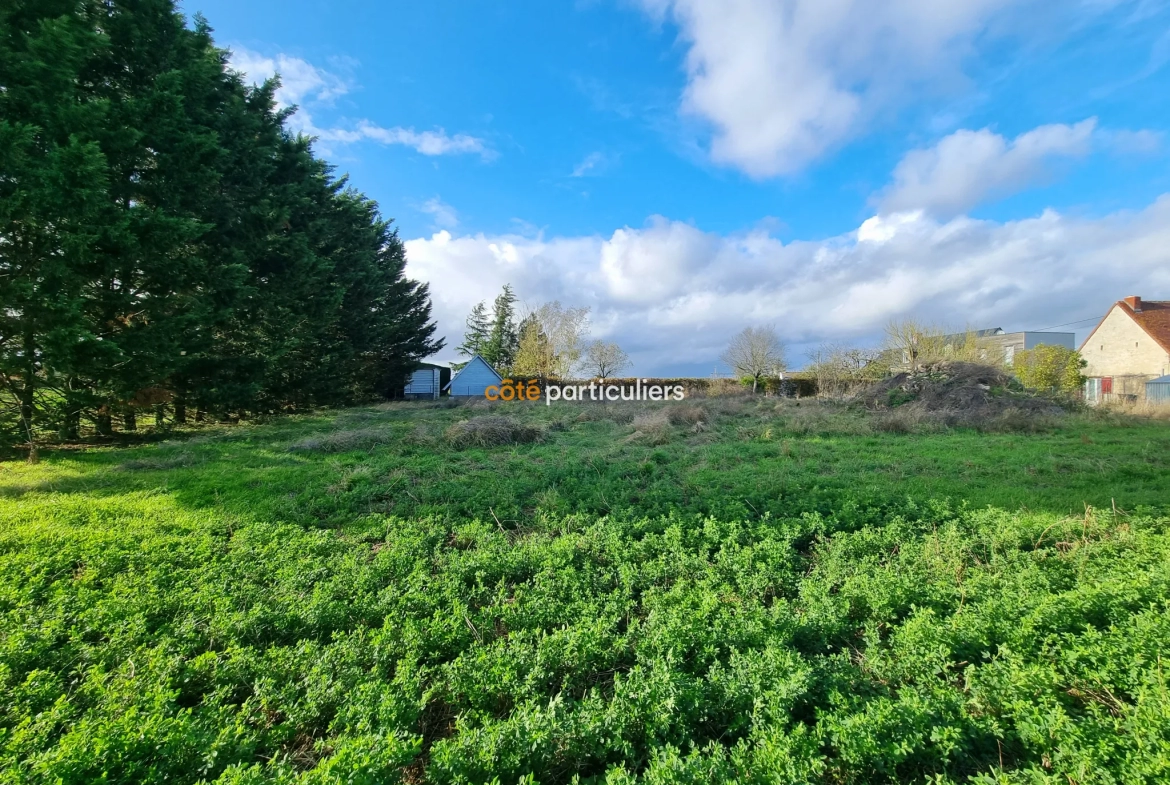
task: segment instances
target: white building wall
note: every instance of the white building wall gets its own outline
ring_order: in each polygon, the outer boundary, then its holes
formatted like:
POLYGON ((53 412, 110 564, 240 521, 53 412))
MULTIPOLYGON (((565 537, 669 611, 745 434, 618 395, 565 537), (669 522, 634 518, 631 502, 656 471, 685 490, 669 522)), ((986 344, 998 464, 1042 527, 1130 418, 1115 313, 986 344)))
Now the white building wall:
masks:
POLYGON ((1170 355, 1119 306, 1115 306, 1081 347, 1081 354, 1088 364, 1082 373, 1089 377, 1106 377, 1145 376, 1152 378, 1170 373, 1170 355))

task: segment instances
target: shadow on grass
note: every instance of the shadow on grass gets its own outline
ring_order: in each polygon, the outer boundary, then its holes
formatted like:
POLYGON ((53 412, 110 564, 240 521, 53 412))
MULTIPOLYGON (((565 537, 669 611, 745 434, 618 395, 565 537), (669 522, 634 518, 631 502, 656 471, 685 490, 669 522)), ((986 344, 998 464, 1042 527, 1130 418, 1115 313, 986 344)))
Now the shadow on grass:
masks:
POLYGON ((602 515, 621 511, 641 515, 696 514, 724 519, 789 518, 812 512, 831 518, 841 513, 876 523, 930 499, 946 499, 957 505, 1066 513, 1082 513, 1085 507, 1165 506, 1170 479, 1170 429, 1163 423, 1114 424, 1077 420, 1051 432, 1022 434, 961 431, 921 434, 792 433, 772 410, 707 411, 713 423, 702 422, 701 403, 685 417, 666 418, 655 441, 639 438, 635 418, 512 406, 509 412, 545 429, 538 443, 458 449, 443 438, 452 425, 483 413, 472 407, 359 409, 253 426, 219 427, 151 444, 45 452, 39 466, 8 465, 0 478, 0 498, 17 501, 39 494, 83 495, 97 499, 144 491, 163 491, 189 509, 217 508, 252 517, 316 527, 342 527, 369 515, 528 522, 537 516, 602 515), (389 434, 413 434, 349 452, 289 451, 293 445, 339 442, 321 437, 381 427, 389 434))

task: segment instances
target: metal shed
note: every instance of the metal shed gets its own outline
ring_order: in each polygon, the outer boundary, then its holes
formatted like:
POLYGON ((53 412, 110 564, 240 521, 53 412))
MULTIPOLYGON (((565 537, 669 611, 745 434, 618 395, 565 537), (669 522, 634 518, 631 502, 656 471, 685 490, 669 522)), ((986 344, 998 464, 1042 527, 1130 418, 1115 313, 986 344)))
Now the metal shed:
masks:
POLYGON ((1145 385, 1146 401, 1151 404, 1158 405, 1170 405, 1170 375, 1166 375, 1148 381, 1145 385))
POLYGON ((435 363, 421 363, 418 369, 414 371, 408 379, 403 392, 403 396, 408 399, 438 399, 443 388, 449 381, 451 377, 451 372, 449 368, 443 365, 435 363))
POLYGON ((477 354, 454 376, 444 389, 453 397, 483 397, 488 386, 501 384, 502 378, 482 357, 477 354))

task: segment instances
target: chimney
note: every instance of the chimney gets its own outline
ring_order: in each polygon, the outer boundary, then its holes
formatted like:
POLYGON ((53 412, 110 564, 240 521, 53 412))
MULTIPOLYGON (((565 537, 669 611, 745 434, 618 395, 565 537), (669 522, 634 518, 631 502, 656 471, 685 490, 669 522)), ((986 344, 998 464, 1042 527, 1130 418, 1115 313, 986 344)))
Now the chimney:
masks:
POLYGON ((1122 300, 1135 312, 1141 312, 1142 308, 1142 304, 1141 297, 1137 296, 1128 296, 1122 300))

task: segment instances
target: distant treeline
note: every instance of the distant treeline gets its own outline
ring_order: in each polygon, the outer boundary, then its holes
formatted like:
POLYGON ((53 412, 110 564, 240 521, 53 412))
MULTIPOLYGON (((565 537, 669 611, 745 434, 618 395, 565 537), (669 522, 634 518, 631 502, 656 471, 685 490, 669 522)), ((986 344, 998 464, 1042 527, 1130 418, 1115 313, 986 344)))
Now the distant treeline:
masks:
POLYGON ((227 53, 214 45, 208 25, 198 16, 190 28, 171 0, 8 0, 0 7, 0 427, 28 438, 52 430, 74 438, 85 422, 106 433, 117 423, 132 429, 140 412, 181 420, 198 412, 220 417, 356 401, 392 391, 420 358, 437 351, 427 286, 403 278, 404 246, 375 203, 351 188, 312 152, 309 139, 291 134, 283 124, 291 110, 275 108, 276 81, 252 88, 227 67, 227 53))

